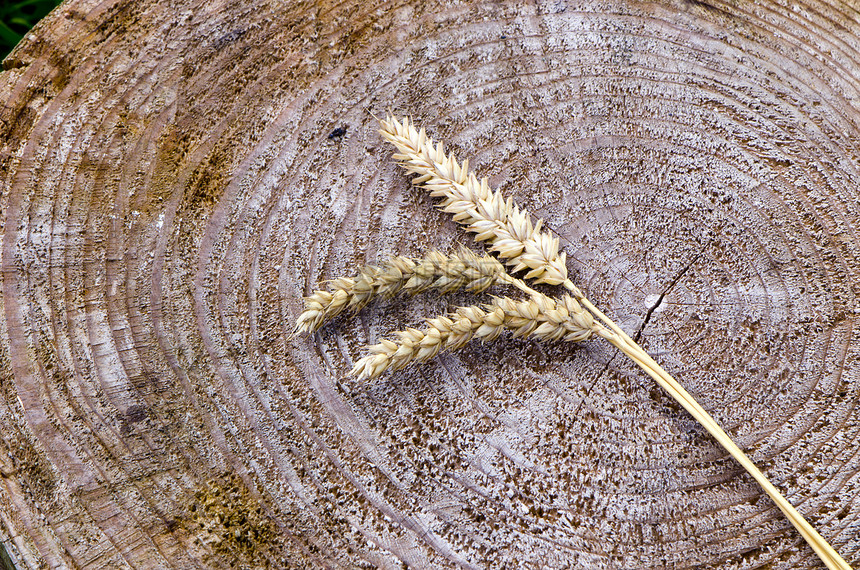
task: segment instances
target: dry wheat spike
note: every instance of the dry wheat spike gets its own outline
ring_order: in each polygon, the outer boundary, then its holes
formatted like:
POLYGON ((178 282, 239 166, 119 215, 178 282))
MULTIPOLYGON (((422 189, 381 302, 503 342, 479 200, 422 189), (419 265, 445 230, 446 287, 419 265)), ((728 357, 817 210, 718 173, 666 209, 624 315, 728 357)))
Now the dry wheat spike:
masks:
POLYGON ((529 268, 526 278, 553 285, 561 284, 573 293, 579 303, 605 324, 613 334, 600 334, 637 364, 677 401, 749 472, 787 517, 830 570, 851 570, 849 566, 805 519, 782 495, 687 391, 619 327, 588 300, 567 276, 565 252, 558 253, 558 238, 541 231, 541 222, 532 225, 530 215, 497 192, 492 193, 484 177, 480 182, 468 168, 468 160, 461 165, 452 155, 446 156, 442 144, 433 142, 422 129, 418 130, 408 117, 400 120, 390 115, 380 122, 380 134, 397 148, 398 152, 392 156, 409 172, 418 175, 412 182, 430 191, 432 196, 444 198, 440 208, 454 215, 455 220, 466 225, 468 230, 477 233, 477 240, 486 240, 493 244, 491 249, 514 266, 514 272, 529 268))
POLYGON ((436 249, 420 260, 402 256, 393 257, 380 266, 365 265, 354 278, 338 278, 328 282, 328 290, 319 290, 304 298, 304 309, 297 320, 295 334, 316 330, 345 310, 359 311, 376 298, 388 299, 402 292, 413 295, 432 289, 446 294, 463 289, 477 294, 497 283, 525 287, 524 282, 511 277, 500 262, 491 256, 480 256, 462 246, 457 253, 446 255, 436 249))
POLYGON ((574 298, 567 296, 557 300, 534 291, 528 300, 519 301, 506 297, 497 297, 483 307, 475 306, 460 307, 451 315, 427 320, 428 327, 422 330, 412 328, 396 332, 397 341, 384 339, 378 344, 369 348, 370 354, 359 360, 350 372, 361 379, 377 377, 386 371, 398 370, 414 362, 426 362, 441 352, 460 348, 473 339, 492 341, 505 330, 512 330, 515 337, 529 335, 542 340, 554 341, 559 340, 574 342, 587 340, 594 334, 616 336, 593 319, 592 315, 583 309, 574 298))
POLYGON ((476 233, 476 241, 487 241, 492 244, 491 250, 507 261, 514 273, 528 269, 526 279, 535 279, 537 283, 557 285, 567 282, 573 287, 567 278, 566 253, 559 253, 559 239, 541 230, 542 220, 532 223, 530 215, 524 211, 510 198, 506 200, 500 191, 492 192, 485 177, 480 180, 468 169, 468 160, 461 165, 452 154, 446 156, 442 143, 436 143, 427 136, 423 128, 419 132, 408 118, 398 119, 390 115, 384 120, 380 120, 380 134, 398 149, 393 158, 410 173, 418 175, 411 182, 431 192, 431 196, 443 199, 439 206, 443 211, 453 214, 454 220, 466 226, 469 231, 476 233))

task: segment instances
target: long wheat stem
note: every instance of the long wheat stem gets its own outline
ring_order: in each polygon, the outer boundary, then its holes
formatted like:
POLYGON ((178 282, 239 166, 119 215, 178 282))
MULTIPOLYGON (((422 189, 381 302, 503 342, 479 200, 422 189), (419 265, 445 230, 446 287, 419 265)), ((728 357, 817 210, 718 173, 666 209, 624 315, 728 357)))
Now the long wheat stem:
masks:
POLYGON ((576 288, 568 280, 563 285, 578 295, 578 301, 608 327, 615 335, 601 335, 631 359, 648 374, 668 393, 690 413, 747 471, 770 497, 830 570, 852 570, 832 547, 790 503, 714 420, 682 386, 628 335, 592 303, 576 288))
POLYGON ((746 470, 760 485, 829 569, 834 570, 852 570, 849 566, 830 545, 790 503, 714 420, 683 387, 636 343, 625 334, 618 335, 613 329, 612 334, 600 335, 618 348, 650 376, 694 417, 746 470))

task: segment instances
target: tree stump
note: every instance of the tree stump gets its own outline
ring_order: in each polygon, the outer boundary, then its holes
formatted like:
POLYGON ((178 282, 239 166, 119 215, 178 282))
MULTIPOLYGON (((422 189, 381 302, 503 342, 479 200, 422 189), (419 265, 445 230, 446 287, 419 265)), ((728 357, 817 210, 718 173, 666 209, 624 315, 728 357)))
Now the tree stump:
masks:
POLYGON ((822 563, 754 482, 669 396, 604 343, 548 344, 506 337, 363 383, 346 375, 368 343, 478 298, 468 294, 394 299, 339 318, 315 335, 290 336, 304 296, 326 279, 353 274, 361 264, 475 243, 396 167, 370 113, 410 115, 559 235, 574 281, 687 388, 847 561, 860 566, 860 309, 860 199, 860 14, 847 3, 718 0, 478 2, 331 2, 72 0, 43 20, 4 62, 2 78, 2 282, 0 332, 0 537, 17 568, 401 568, 822 568, 822 563))

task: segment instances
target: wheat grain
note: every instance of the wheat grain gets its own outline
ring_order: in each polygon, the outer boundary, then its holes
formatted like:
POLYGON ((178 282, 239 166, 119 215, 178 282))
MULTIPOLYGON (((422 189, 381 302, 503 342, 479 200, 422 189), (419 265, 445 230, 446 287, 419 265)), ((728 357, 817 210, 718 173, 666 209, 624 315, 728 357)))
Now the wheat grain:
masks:
POLYGON ((580 342, 588 339, 595 334, 603 335, 609 332, 602 325, 595 323, 591 314, 584 310, 574 298, 566 295, 561 299, 553 299, 535 291, 528 300, 515 300, 508 297, 497 297, 483 307, 475 306, 460 307, 451 315, 427 320, 428 327, 422 330, 412 328, 396 332, 396 341, 383 339, 379 344, 369 347, 369 354, 358 361, 350 372, 362 379, 376 377, 387 371, 396 371, 414 362, 425 362, 443 351, 454 350, 463 346, 473 338, 491 342, 504 330, 512 330, 515 337, 529 335, 542 340, 580 342))
POLYGON ((442 198, 439 208, 453 215, 454 220, 467 226, 468 230, 477 234, 475 240, 492 243, 491 250, 507 261, 514 273, 528 269, 525 278, 552 285, 565 283, 574 286, 567 278, 566 253, 559 253, 559 239, 541 231, 542 219, 532 225, 531 216, 509 198, 505 199, 500 191, 492 191, 485 177, 480 180, 469 170, 468 161, 459 164, 453 154, 446 155, 442 143, 435 143, 422 128, 419 132, 408 118, 398 119, 390 115, 384 120, 380 120, 380 134, 395 146, 398 152, 392 156, 409 172, 418 176, 412 182, 428 190, 432 196, 442 198))
POLYGON ((464 289, 471 292, 480 293, 496 283, 514 285, 524 288, 524 284, 509 275, 502 264, 490 256, 479 256, 464 247, 455 254, 448 255, 435 250, 422 259, 413 259, 402 256, 393 257, 380 267, 369 265, 360 269, 355 278, 340 278, 330 281, 328 285, 329 290, 318 290, 304 299, 304 309, 297 321, 295 329, 296 333, 316 330, 345 310, 359 311, 375 298, 390 298, 401 292, 416 294, 431 289, 446 293, 464 289))

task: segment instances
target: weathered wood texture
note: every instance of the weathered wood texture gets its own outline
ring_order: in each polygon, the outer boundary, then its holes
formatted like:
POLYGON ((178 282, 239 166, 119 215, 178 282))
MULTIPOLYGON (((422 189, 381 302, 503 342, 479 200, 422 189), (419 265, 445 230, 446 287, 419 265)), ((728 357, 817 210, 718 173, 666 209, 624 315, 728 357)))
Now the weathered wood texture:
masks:
POLYGON ((579 347, 503 339, 363 384, 345 376, 366 343, 474 297, 399 299, 338 320, 313 337, 289 338, 302 298, 321 280, 352 273, 359 264, 471 242, 392 163, 369 112, 410 114, 560 234, 574 279, 691 391, 846 559, 860 566, 860 313, 860 15, 850 3, 721 0, 478 2, 329 2, 82 0, 69 2, 39 25, 7 60, 2 77, 2 318, 0 322, 0 536, 19 567, 125 568, 281 567, 548 568, 821 568, 820 562, 754 482, 654 383, 599 341, 579 347))

